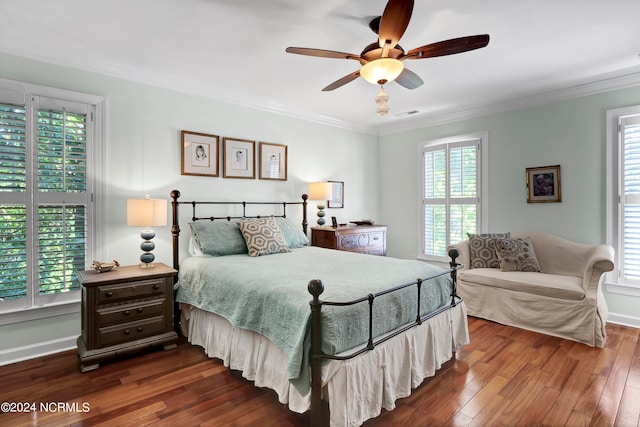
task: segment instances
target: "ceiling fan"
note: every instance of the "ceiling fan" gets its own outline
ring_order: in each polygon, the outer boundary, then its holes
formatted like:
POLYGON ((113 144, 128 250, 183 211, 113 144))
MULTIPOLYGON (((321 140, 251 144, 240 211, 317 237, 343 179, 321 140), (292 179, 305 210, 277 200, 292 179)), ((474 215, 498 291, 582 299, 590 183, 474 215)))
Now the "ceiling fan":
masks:
POLYGON ((360 69, 339 79, 322 89, 324 91, 332 91, 356 79, 361 76, 371 83, 382 85, 395 80, 399 84, 408 89, 415 89, 425 82, 415 73, 405 68, 402 61, 429 58, 460 53, 485 47, 489 42, 489 34, 470 36, 446 40, 419 47, 407 52, 397 44, 405 31, 411 18, 414 0, 389 0, 382 15, 372 20, 369 26, 378 36, 378 41, 367 46, 359 55, 329 50, 297 47, 288 47, 285 51, 289 53, 328 58, 349 59, 358 61, 361 65, 360 69))

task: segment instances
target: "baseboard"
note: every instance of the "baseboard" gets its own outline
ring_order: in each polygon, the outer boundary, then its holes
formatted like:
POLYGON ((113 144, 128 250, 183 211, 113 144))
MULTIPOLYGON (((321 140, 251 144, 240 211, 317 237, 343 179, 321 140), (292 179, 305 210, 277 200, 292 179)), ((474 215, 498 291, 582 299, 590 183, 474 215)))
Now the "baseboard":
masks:
POLYGON ((0 366, 6 365, 52 354, 73 349, 75 349, 77 336, 72 336, 44 342, 11 349, 0 351, 0 366))
POLYGON ((609 316, 606 323, 610 323, 637 328, 640 328, 640 318, 631 316, 624 315, 613 313, 609 313, 609 316))

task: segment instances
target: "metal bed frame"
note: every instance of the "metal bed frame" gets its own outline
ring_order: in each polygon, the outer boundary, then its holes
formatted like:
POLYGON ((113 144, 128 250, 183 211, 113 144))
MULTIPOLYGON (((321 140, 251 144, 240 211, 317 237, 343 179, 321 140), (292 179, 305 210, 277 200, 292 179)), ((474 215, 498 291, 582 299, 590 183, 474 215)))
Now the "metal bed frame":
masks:
MULTIPOLYGON (((316 427, 329 426, 329 411, 328 402, 322 401, 322 383, 321 378, 322 364, 324 359, 343 360, 351 359, 365 352, 372 350, 378 345, 416 326, 429 319, 458 305, 463 299, 457 295, 457 270, 463 267, 457 263, 458 251, 452 248, 448 254, 450 258, 449 269, 437 274, 391 288, 375 294, 371 294, 349 302, 334 302, 321 300, 320 296, 325 290, 321 280, 311 280, 308 284, 308 291, 312 297, 310 302, 311 318, 310 326, 311 330, 311 345, 309 357, 311 374, 311 426, 316 427), (382 337, 373 337, 373 308, 376 298, 405 288, 416 287, 417 301, 420 302, 420 297, 422 284, 427 281, 445 275, 450 275, 453 282, 450 304, 425 315, 421 315, 420 304, 418 303, 416 320, 401 327, 382 337), (369 306, 369 336, 366 346, 349 354, 339 356, 325 354, 322 350, 322 328, 321 313, 323 305, 332 306, 347 306, 367 302, 369 306)), ((172 202, 172 224, 173 268, 179 270, 179 238, 180 232, 178 211, 179 205, 191 205, 192 209, 191 221, 208 220, 224 220, 229 221, 237 219, 259 218, 269 216, 287 218, 287 207, 291 205, 301 205, 303 218, 302 225, 303 232, 307 235, 307 204, 308 196, 304 193, 300 202, 252 202, 204 201, 179 201, 180 194, 179 190, 172 190, 171 194, 172 202), (229 205, 242 206, 242 216, 220 216, 198 217, 195 210, 198 205, 229 205), (253 205, 261 205, 282 206, 282 215, 259 215, 251 216, 247 215, 247 207, 253 205)), ((176 302, 175 313, 175 327, 179 332, 179 308, 176 302)))

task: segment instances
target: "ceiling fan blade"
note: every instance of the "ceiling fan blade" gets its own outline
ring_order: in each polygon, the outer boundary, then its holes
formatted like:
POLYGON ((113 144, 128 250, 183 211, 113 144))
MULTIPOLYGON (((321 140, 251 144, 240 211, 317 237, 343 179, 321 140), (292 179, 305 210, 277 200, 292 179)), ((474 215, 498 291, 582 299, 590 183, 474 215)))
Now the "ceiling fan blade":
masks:
POLYGON ((394 80, 402 86, 408 89, 414 89, 422 85, 423 85, 424 81, 415 73, 406 68, 404 68, 400 75, 394 80))
POLYGON ((389 0, 386 6, 380 21, 379 30, 379 46, 383 49, 387 44, 390 49, 395 47, 404 33, 409 23, 411 17, 414 4, 414 0, 389 0))
POLYGON ((360 56, 356 54, 347 53, 329 50, 309 48, 295 47, 288 47, 285 52, 296 54, 327 58, 348 59, 360 60, 360 56))
POLYGON ((331 91, 340 87, 354 80, 360 76, 360 70, 358 70, 354 72, 341 78, 322 89, 322 91, 331 91))
POLYGON ((460 53, 485 47, 489 42, 490 37, 487 33, 483 35, 477 35, 458 38, 447 40, 426 45, 409 51, 404 58, 409 59, 415 59, 435 57, 460 53))

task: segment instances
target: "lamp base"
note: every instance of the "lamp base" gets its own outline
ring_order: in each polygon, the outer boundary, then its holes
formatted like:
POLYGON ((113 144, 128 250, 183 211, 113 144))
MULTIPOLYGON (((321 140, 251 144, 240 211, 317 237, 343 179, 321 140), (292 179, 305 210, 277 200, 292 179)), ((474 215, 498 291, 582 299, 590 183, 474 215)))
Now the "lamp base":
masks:
POLYGON ((319 226, 323 226, 326 222, 325 218, 324 218, 326 214, 325 210, 325 206, 324 203, 318 203, 317 206, 317 214, 318 220, 317 218, 317 223, 319 226))
POLYGON ((139 265, 138 263, 139 268, 151 268, 155 267, 155 264, 151 263, 140 262, 139 265))
POLYGON ((141 263, 139 265, 140 268, 150 268, 155 267, 153 263, 155 256, 151 251, 155 248, 155 244, 151 240, 155 236, 155 232, 151 228, 147 227, 142 231, 141 236, 144 239, 140 246, 140 248, 144 251, 140 258, 141 263))

